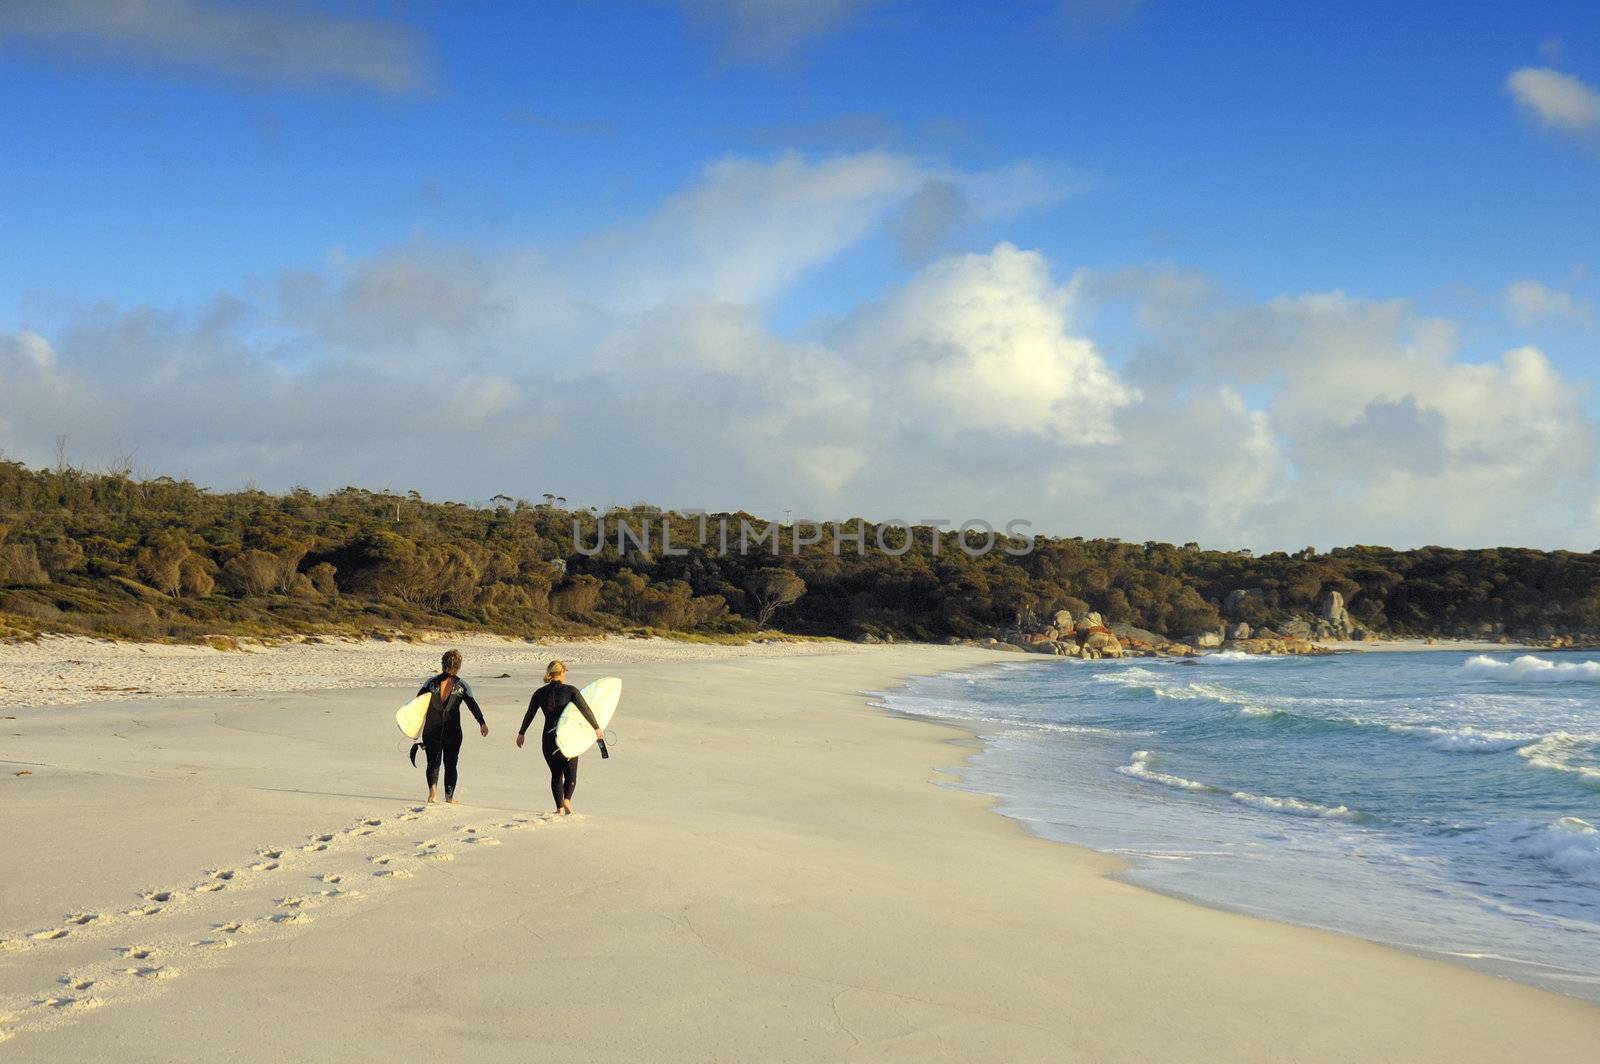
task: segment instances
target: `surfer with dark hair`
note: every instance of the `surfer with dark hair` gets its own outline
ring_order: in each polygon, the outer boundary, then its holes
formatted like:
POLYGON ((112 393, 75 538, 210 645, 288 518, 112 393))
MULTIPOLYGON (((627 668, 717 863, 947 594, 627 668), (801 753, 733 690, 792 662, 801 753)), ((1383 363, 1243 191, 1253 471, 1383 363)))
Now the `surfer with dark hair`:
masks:
POLYGON ((457 762, 463 738, 459 708, 464 701, 479 725, 482 736, 488 737, 488 726, 467 682, 458 675, 463 660, 459 651, 452 649, 444 654, 441 663, 442 671, 424 683, 418 693, 431 695, 419 743, 411 747, 410 758, 414 766, 418 745, 426 751, 426 774, 429 804, 436 801, 436 789, 441 761, 444 768, 445 801, 450 804, 459 804, 454 797, 458 779, 457 762))
POLYGON ((537 712, 543 712, 545 719, 542 735, 542 750, 551 774, 551 789, 557 811, 563 814, 572 814, 571 798, 575 792, 578 758, 567 758, 560 750, 556 741, 556 730, 563 711, 568 705, 575 705, 595 732, 596 738, 603 741, 604 733, 591 709, 578 689, 565 682, 566 666, 561 660, 550 661, 545 674, 545 684, 533 693, 515 743, 520 749, 524 744, 525 735, 537 712))

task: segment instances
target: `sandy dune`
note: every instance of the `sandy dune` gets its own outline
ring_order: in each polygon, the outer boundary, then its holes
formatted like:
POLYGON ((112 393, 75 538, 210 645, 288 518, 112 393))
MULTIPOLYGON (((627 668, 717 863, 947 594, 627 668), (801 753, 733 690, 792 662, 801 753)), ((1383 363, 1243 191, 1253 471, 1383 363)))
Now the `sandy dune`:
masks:
MULTIPOLYGON (((3 710, 0 791, 7 873, 0 916, 0 1053, 14 1060, 226 1060, 721 1061, 1287 1061, 1590 1061, 1600 1040, 1600 1008, 1355 940, 1204 909, 1104 878, 1111 859, 1031 838, 975 796, 929 783, 960 760, 970 741, 955 730, 870 711, 861 695, 915 675, 992 660, 997 654, 943 646, 665 651, 600 643, 573 663, 574 681, 614 672, 627 681, 614 758, 584 757, 575 819, 552 819, 540 755, 511 743, 545 649, 499 660, 491 648, 469 647, 467 670, 490 716, 490 738, 467 737, 459 808, 426 808, 389 714, 436 658, 438 647, 397 647, 391 686, 279 693, 312 673, 281 668, 282 688, 230 697, 170 696, 3 710)), ((34 662, 0 665, 6 692, 22 690, 34 662)), ((257 660, 220 654, 241 670, 233 687, 250 688, 257 660)), ((161 681, 174 661, 152 654, 146 667, 161 681)))

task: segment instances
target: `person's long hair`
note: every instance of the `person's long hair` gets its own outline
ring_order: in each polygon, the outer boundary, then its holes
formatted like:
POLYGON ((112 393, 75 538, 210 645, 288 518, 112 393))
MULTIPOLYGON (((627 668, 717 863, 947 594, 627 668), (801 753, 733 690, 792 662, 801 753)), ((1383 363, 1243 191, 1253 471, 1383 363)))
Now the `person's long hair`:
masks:
POLYGON ((563 661, 558 659, 551 661, 548 665, 544 675, 544 682, 548 683, 553 682, 561 675, 566 672, 566 667, 563 661))

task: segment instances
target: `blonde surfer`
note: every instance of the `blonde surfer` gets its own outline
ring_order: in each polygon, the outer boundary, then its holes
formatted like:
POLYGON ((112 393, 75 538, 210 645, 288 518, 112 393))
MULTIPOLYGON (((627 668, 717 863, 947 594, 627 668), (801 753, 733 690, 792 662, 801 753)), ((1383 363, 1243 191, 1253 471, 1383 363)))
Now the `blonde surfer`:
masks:
POLYGON ((561 660, 549 662, 544 678, 546 683, 533 693, 516 740, 518 748, 524 745, 525 734, 537 713, 543 712, 545 719, 542 735, 542 750, 551 774, 551 790, 557 812, 572 814, 571 798, 575 792, 578 758, 567 758, 557 746, 556 729, 563 710, 569 705, 575 705, 595 732, 597 740, 603 740, 604 734, 589 706, 578 689, 566 683, 566 666, 561 660))

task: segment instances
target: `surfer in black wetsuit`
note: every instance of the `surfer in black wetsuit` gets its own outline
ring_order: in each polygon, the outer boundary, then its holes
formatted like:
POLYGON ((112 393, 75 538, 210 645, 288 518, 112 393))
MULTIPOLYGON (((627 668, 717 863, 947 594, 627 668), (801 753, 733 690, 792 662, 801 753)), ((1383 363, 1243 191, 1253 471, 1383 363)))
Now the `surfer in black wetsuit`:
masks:
MULTIPOLYGON (((461 703, 465 703, 480 727, 481 736, 488 737, 487 724, 467 682, 458 676, 462 660, 460 652, 453 649, 443 655, 441 672, 424 683, 418 693, 431 695, 419 745, 426 749, 426 774, 429 804, 436 801, 436 788, 441 760, 444 767, 445 801, 450 804, 459 804, 454 796, 458 778, 457 761, 463 738, 460 715, 461 703)), ((411 760, 415 764, 416 745, 411 749, 411 760)))
POLYGON ((595 716, 579 691, 565 682, 566 670, 564 663, 558 660, 550 663, 545 674, 545 684, 533 693, 516 740, 518 748, 523 747, 525 734, 537 713, 542 711, 545 718, 542 734, 542 750, 551 774, 551 789, 557 811, 563 814, 572 814, 571 799, 575 790, 578 758, 566 758, 556 745, 556 728, 563 710, 569 705, 575 705, 595 732, 597 739, 603 739, 603 730, 598 726, 595 716))

